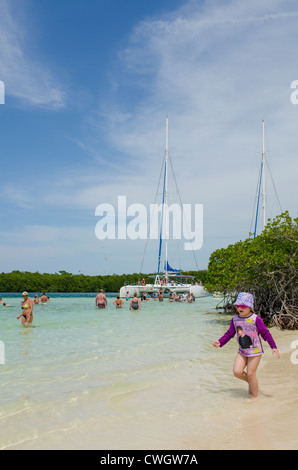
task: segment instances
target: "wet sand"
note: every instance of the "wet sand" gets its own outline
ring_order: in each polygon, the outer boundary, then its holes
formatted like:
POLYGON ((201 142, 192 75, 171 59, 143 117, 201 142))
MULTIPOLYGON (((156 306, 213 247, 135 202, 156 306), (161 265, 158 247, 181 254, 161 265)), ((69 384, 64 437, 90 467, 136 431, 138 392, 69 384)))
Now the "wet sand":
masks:
POLYGON ((281 354, 279 359, 274 355, 270 355, 271 351, 267 348, 259 367, 257 374, 259 385, 259 395, 256 401, 250 399, 246 393, 246 384, 231 377, 230 404, 206 424, 206 433, 205 438, 200 431, 188 437, 187 447, 203 449, 252 450, 298 450, 298 364, 293 363, 298 356, 298 350, 294 349, 293 341, 298 340, 298 331, 281 331, 274 328, 272 332, 281 354))

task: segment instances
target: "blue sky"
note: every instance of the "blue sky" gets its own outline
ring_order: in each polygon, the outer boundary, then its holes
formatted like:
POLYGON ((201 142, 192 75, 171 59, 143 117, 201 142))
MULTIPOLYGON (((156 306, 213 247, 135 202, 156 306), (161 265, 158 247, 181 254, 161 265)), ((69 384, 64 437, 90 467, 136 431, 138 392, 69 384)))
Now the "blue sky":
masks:
MULTIPOLYGON (((298 106, 291 102, 291 82, 297 79, 298 5, 292 0, 225 1, 169 0, 144 2, 115 0, 0 0, 0 79, 5 85, 5 104, 0 104, 0 131, 1 179, 0 271, 9 272, 15 269, 44 272, 70 271, 74 273, 107 274, 139 271, 144 253, 144 240, 97 240, 95 208, 102 203, 111 203, 116 209, 118 195, 126 195, 128 204, 139 203, 148 207, 154 200, 165 143, 165 116, 169 116, 169 147, 182 202, 204 205, 204 243, 193 259, 191 252, 181 253, 181 267, 187 269, 206 268, 211 252, 247 237, 251 228, 262 147, 262 120, 265 120, 267 156, 282 209, 297 217, 297 188, 298 106)), ((158 247, 151 241, 143 267, 144 272, 155 271, 158 247)), ((272 217, 280 212, 268 182, 268 215, 272 217)))

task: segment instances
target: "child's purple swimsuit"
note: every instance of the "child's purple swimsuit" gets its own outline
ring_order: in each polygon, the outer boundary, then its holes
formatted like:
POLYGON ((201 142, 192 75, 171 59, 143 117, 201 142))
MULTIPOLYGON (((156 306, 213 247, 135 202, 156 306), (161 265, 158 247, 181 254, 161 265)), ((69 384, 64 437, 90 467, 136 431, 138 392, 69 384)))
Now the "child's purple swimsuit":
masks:
POLYGON ((224 346, 225 344, 237 334, 237 338, 239 345, 239 352, 243 355, 249 357, 263 354, 263 348, 259 334, 269 344, 272 349, 277 349, 276 345, 269 330, 266 327, 262 319, 253 312, 249 317, 241 317, 237 315, 232 318, 230 326, 227 332, 219 339, 220 347, 224 346))

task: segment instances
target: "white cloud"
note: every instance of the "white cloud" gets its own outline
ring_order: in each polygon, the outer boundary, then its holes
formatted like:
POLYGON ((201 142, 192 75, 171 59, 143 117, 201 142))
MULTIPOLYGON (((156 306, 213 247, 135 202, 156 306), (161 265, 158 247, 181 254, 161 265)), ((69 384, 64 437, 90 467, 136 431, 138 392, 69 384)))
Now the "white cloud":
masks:
POLYGON ((94 234, 94 230, 90 227, 58 225, 19 225, 18 231, 13 230, 9 231, 1 230, 0 234, 2 242, 0 246, 1 270, 8 271, 15 269, 34 271, 39 270, 42 272, 54 272, 63 269, 71 271, 74 263, 76 272, 85 268, 86 262, 83 258, 89 260, 98 255, 100 248, 96 242, 94 234))
POLYGON ((12 10, 12 4, 5 0, 0 0, 0 41, 1 45, 0 52, 0 76, 5 84, 6 101, 7 103, 7 97, 11 96, 15 98, 20 102, 28 105, 50 109, 59 109, 65 106, 67 95, 53 73, 49 69, 45 64, 35 60, 31 53, 26 49, 26 42, 25 25, 16 22, 14 13, 12 10))
POLYGON ((23 209, 30 209, 35 206, 35 202, 30 191, 27 190, 26 187, 23 188, 13 184, 12 182, 8 182, 3 185, 1 194, 1 198, 7 201, 11 204, 15 205, 23 209))
MULTIPOLYGON (((117 149, 121 148, 135 159, 139 156, 140 169, 148 168, 148 175, 157 170, 160 152, 154 151, 163 141, 161 135, 165 114, 169 114, 170 136, 170 146, 175 146, 174 154, 176 170, 188 188, 200 186, 194 181, 211 178, 216 174, 218 182, 224 175, 227 189, 233 185, 233 179, 244 168, 257 175, 259 162, 254 153, 258 140, 261 148, 261 120, 265 119, 268 134, 270 138, 272 158, 277 157, 272 168, 281 181, 290 181, 289 167, 296 168, 296 131, 298 116, 290 100, 290 83, 295 77, 296 70, 294 62, 298 20, 298 11, 294 2, 276 1, 270 3, 262 1, 242 2, 237 1, 221 2, 215 1, 202 3, 190 2, 189 6, 171 14, 166 18, 142 22, 136 27, 126 48, 122 51, 121 58, 123 67, 118 78, 120 83, 130 80, 131 89, 135 90, 135 99, 129 109, 126 103, 119 112, 128 119, 118 120, 114 109, 110 121, 110 141, 117 149), (282 150, 283 162, 278 158, 282 150)), ((217 194, 217 186, 212 187, 212 194, 217 194)), ((202 198, 208 200, 209 196, 205 193, 202 198)), ((256 185, 256 178, 249 184, 256 185)))

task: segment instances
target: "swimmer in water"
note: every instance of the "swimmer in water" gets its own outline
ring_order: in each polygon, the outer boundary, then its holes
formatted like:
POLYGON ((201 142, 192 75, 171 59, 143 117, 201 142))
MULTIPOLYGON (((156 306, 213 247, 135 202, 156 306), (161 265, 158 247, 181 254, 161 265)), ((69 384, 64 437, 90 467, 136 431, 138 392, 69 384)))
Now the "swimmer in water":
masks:
POLYGON ((46 304, 49 300, 49 298, 45 295, 44 291, 40 299, 40 303, 41 301, 42 305, 46 305, 46 304))
POLYGON ((131 300, 129 309, 137 310, 141 308, 140 300, 138 298, 136 293, 135 293, 133 298, 131 300))
POLYGON ((161 289, 158 294, 158 298, 160 302, 163 301, 163 292, 161 289))
POLYGON ((117 308, 122 308, 122 306, 124 302, 120 297, 119 294, 116 299, 113 302, 113 303, 116 307, 117 308))
POLYGON ((101 308, 105 308, 107 305, 107 299, 104 293, 102 288, 99 293, 96 297, 95 302, 96 307, 101 308))
POLYGON ((27 324, 31 324, 33 321, 33 304, 32 300, 28 297, 28 294, 25 290, 23 293, 23 299, 24 299, 21 303, 22 308, 23 310, 20 316, 16 317, 18 320, 22 315, 22 323, 23 325, 27 324))

